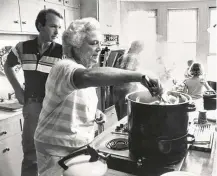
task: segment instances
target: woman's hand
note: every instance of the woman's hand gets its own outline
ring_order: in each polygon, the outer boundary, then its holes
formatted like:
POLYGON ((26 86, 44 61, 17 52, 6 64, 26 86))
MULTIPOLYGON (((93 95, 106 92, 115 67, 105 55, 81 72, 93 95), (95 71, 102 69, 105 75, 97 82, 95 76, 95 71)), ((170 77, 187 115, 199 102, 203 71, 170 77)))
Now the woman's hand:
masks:
POLYGON ((148 89, 152 96, 157 96, 162 94, 163 93, 163 89, 159 79, 157 79, 151 78, 145 75, 142 77, 142 79, 141 84, 143 85, 148 89))
POLYGON ((102 111, 97 109, 95 118, 95 122, 98 124, 102 124, 106 122, 106 116, 102 111))

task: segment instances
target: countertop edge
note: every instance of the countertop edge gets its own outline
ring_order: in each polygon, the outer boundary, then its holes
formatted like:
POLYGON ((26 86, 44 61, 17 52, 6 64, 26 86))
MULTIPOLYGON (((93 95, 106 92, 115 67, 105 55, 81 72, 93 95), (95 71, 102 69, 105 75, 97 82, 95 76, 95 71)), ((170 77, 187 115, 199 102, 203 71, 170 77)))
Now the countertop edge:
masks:
POLYGON ((3 120, 13 117, 17 115, 22 114, 22 109, 21 109, 14 111, 10 111, 0 110, 0 121, 3 120))

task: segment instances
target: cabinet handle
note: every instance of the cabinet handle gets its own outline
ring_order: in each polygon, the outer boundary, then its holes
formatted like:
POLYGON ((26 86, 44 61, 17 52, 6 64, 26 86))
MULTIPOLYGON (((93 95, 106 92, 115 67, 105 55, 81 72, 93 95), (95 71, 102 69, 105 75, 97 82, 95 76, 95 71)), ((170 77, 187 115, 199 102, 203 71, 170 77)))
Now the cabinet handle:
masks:
POLYGON ((8 134, 6 133, 8 132, 4 131, 0 133, 0 136, 8 134))
POLYGON ((14 23, 19 23, 19 21, 17 20, 15 20, 14 23))
POLYGON ((3 153, 7 153, 5 152, 10 151, 10 149, 9 148, 5 148, 3 151, 3 153))
POLYGON ((22 24, 26 24, 26 21, 22 21, 22 24))

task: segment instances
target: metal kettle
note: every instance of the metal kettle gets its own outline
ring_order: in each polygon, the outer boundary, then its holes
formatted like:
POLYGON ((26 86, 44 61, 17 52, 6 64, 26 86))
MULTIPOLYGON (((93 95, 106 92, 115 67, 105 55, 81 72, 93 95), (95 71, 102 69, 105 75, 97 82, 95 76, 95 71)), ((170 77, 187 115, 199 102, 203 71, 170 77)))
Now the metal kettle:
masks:
POLYGON ((107 156, 102 155, 104 154, 99 153, 93 148, 88 145, 85 146, 68 155, 60 160, 58 163, 64 170, 62 176, 102 176, 106 173, 107 169, 107 164, 106 162, 107 156))

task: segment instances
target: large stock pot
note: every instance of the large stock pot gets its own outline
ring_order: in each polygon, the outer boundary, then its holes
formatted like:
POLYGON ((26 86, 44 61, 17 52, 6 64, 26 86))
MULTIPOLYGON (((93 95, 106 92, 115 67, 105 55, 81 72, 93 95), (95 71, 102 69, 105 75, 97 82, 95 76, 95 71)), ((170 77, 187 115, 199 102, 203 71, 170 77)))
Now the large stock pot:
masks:
POLYGON ((148 91, 137 91, 131 93, 126 96, 127 104, 128 102, 128 115, 129 145, 129 150, 136 158, 143 157, 150 160, 155 162, 159 161, 171 163, 178 161, 182 159, 186 153, 187 149, 187 144, 194 142, 194 136, 188 134, 188 112, 196 110, 195 108, 191 103, 191 97, 186 94, 170 91, 166 93, 169 95, 185 97, 182 100, 175 104, 152 104, 159 99, 156 97, 152 97, 148 91))

